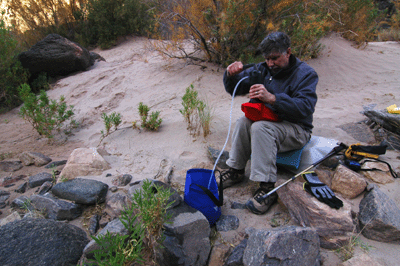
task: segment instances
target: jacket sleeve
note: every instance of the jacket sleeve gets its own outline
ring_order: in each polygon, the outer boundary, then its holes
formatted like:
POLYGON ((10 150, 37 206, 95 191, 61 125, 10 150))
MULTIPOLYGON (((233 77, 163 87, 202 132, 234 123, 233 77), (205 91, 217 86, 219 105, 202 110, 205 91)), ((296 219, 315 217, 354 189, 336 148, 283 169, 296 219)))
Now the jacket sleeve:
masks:
POLYGON ((236 86, 241 79, 245 77, 247 77, 247 78, 241 81, 236 91, 235 96, 248 94, 251 86, 249 78, 251 72, 255 70, 255 68, 259 68, 259 65, 255 65, 244 70, 240 73, 236 75, 232 76, 228 76, 228 75, 226 70, 223 77, 223 81, 225 88, 225 89, 228 93, 232 95, 234 91, 236 86))
POLYGON ((297 122, 306 118, 310 116, 314 113, 315 107, 317 100, 316 88, 318 81, 318 76, 315 71, 311 71, 304 76, 304 78, 293 88, 291 88, 292 93, 288 94, 284 93, 279 93, 275 94, 276 98, 276 101, 274 105, 274 108, 277 112, 280 118, 292 122, 297 122))

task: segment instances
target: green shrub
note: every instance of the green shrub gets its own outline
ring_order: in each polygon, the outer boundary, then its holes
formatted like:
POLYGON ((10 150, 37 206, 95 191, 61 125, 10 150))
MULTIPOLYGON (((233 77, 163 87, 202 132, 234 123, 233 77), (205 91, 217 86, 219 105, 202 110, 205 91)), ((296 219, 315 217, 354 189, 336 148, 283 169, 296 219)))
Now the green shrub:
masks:
POLYGON ((19 52, 18 43, 11 31, 5 25, 4 21, 1 18, 0 23, 0 113, 7 111, 21 104, 22 102, 18 94, 17 88, 23 83, 27 82, 28 77, 28 73, 24 70, 16 56, 19 52))
POLYGON ((122 114, 113 112, 109 115, 105 114, 107 113, 102 113, 102 117, 105 127, 106 132, 105 133, 102 129, 101 131, 101 135, 102 135, 99 145, 101 143, 103 139, 109 135, 112 127, 114 126, 114 133, 118 128, 122 121, 121 119, 121 115, 122 114))
POLYGON ((20 110, 20 115, 31 124, 38 133, 47 137, 48 138, 54 138, 53 130, 60 130, 63 124, 74 116, 73 105, 68 108, 65 102, 65 98, 61 95, 59 102, 49 99, 46 92, 43 89, 38 96, 31 92, 30 86, 26 84, 22 84, 19 88, 19 94, 24 103, 20 110))
POLYGON ((150 108, 146 105, 145 105, 141 102, 140 102, 138 107, 138 111, 141 118, 141 127, 153 131, 157 131, 162 123, 162 119, 160 118, 159 117, 160 113, 159 111, 153 112, 149 115, 150 108))
POLYGON ((183 109, 178 110, 183 116, 188 125, 187 129, 194 135, 199 135, 201 128, 203 131, 204 138, 210 134, 210 125, 212 118, 212 110, 209 105, 208 105, 198 98, 198 92, 194 88, 192 83, 186 90, 185 94, 182 98, 182 103, 183 109))
POLYGON ((154 260, 156 249, 163 240, 163 225, 170 219, 170 215, 166 212, 173 202, 167 203, 172 193, 169 188, 164 188, 155 184, 148 180, 144 180, 142 188, 135 191, 132 197, 132 205, 126 205, 121 213, 120 220, 128 231, 127 235, 112 234, 107 231, 107 234, 96 237, 92 237, 101 248, 97 250, 93 251, 97 265, 131 265, 135 263, 142 263, 144 254, 152 254, 154 260))

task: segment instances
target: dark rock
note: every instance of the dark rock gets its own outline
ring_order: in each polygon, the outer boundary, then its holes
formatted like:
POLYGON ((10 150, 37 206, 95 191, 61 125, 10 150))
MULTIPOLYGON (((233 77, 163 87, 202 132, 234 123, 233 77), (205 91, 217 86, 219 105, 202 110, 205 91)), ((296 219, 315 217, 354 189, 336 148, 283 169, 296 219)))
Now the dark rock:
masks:
POLYGON ((108 185, 104 183, 99 181, 79 178, 74 179, 54 185, 51 191, 54 195, 62 199, 73 201, 79 204, 92 205, 104 202, 108 191, 108 185))
POLYGON ((82 206, 66 201, 51 197, 38 195, 33 195, 30 199, 32 204, 36 210, 42 213, 46 217, 50 219, 57 220, 72 220, 78 217, 82 214, 82 206))
POLYGON ((243 259, 244 251, 247 246, 248 239, 246 238, 241 241, 239 245, 235 247, 231 253, 228 258, 225 262, 224 266, 243 266, 243 259))
MULTIPOLYGON (((181 246, 185 257, 180 257, 168 264, 166 262, 162 265, 178 265, 174 263, 184 260, 184 265, 206 265, 211 249, 210 239, 209 238, 211 230, 209 226, 209 223, 205 216, 199 211, 191 207, 184 202, 183 202, 178 206, 167 211, 172 217, 169 223, 164 224, 165 230, 165 234, 169 236, 174 237, 179 240, 179 243, 174 243, 181 246)), ((166 251, 168 253, 169 248, 165 248, 160 252, 164 252, 163 257, 173 257, 177 255, 177 251, 171 254, 165 254, 166 251)), ((172 249, 175 250, 176 246, 172 249)))
POLYGON ((315 230, 305 227, 288 226, 290 227, 267 230, 255 230, 250 235, 244 253, 243 259, 244 265, 270 265, 307 266, 316 265, 319 260, 320 248, 318 235, 315 230))
POLYGON ((14 176, 5 177, 1 180, 0 185, 0 186, 7 187, 15 182, 16 182, 26 177, 25 175, 18 175, 20 176, 16 176, 12 177, 14 176))
POLYGON ((7 207, 6 206, 6 203, 10 196, 10 192, 6 191, 4 191, 0 190, 0 209, 3 208, 7 207))
POLYGON ((95 235, 99 228, 100 215, 96 214, 92 216, 89 221, 88 232, 89 230, 90 235, 95 235))
POLYGON ((80 258, 85 245, 89 242, 85 232, 81 229, 75 226, 69 224, 43 219, 23 219, 21 220, 9 223, 0 227, 0 265, 46 265, 59 266, 76 265, 80 258))
POLYGON ((367 238, 378 241, 387 242, 396 241, 400 240, 400 211, 396 203, 392 200, 376 186, 373 189, 366 193, 359 206, 360 211, 359 216, 359 220, 362 227, 362 234, 367 238))
POLYGON ((46 169, 48 169, 59 166, 64 165, 67 163, 67 160, 63 160, 59 161, 55 161, 50 163, 45 166, 46 169))
POLYGON ((171 265, 181 266, 188 265, 186 264, 185 263, 185 254, 183 249, 177 237, 166 235, 164 240, 162 244, 163 248, 163 249, 158 252, 157 257, 157 265, 162 266, 173 266, 171 265))
POLYGON ((39 167, 47 164, 53 160, 50 158, 49 157, 37 152, 23 152, 23 153, 19 155, 19 159, 20 159, 23 165, 28 166, 34 164, 34 165, 39 167))
POLYGON ((57 34, 50 34, 34 45, 27 51, 19 54, 18 58, 22 64, 23 67, 29 69, 30 73, 34 76, 42 72, 44 72, 53 77, 61 75, 67 75, 79 71, 84 71, 94 63, 91 60, 89 51, 78 44, 71 41, 57 34))
MULTIPOLYGON (((151 179, 147 179, 149 180, 154 184, 165 189, 169 189, 172 194, 169 199, 168 198, 167 204, 171 204, 169 208, 170 209, 174 208, 176 206, 181 205, 179 204, 183 201, 182 198, 176 190, 168 185, 160 181, 151 179)), ((144 180, 141 180, 140 182, 136 184, 131 186, 128 191, 128 194, 131 196, 135 194, 137 190, 142 189, 143 184, 144 180)), ((154 191, 154 193, 157 193, 157 191, 154 191)))
POLYGON ((23 184, 19 185, 17 189, 14 190, 15 192, 20 193, 25 193, 28 186, 28 182, 24 182, 23 184))
POLYGON ((42 172, 42 173, 37 174, 33 176, 30 176, 29 179, 28 184, 30 188, 32 188, 40 186, 47 181, 53 182, 53 178, 52 174, 46 172, 42 172))
POLYGON ((106 61, 103 57, 98 54, 94 52, 91 51, 89 52, 90 56, 90 65, 92 65, 96 62, 94 61, 106 61))
POLYGON ((219 219, 216 223, 217 232, 218 231, 222 231, 226 232, 227 231, 236 230, 239 226, 239 220, 236 216, 230 215, 221 215, 219 219))
POLYGON ((11 204, 11 207, 16 208, 29 210, 27 211, 33 211, 34 209, 34 208, 31 204, 31 202, 29 198, 27 196, 23 195, 19 197, 14 199, 11 204))
POLYGON ((247 208, 245 204, 245 203, 232 202, 231 207, 233 209, 245 209, 247 208))
POLYGON ((116 186, 125 186, 129 184, 132 179, 132 176, 128 174, 123 174, 125 175, 121 175, 112 180, 112 184, 116 186))
POLYGON ((6 172, 13 172, 18 170, 22 168, 23 166, 21 161, 1 161, 0 164, 0 170, 6 172))
MULTIPOLYGON (((218 168, 223 169, 227 169, 230 167, 226 164, 226 160, 229 159, 229 153, 228 151, 224 151, 218 161, 217 166, 218 168)), ((220 155, 221 151, 208 146, 209 156, 213 163, 217 160, 219 155, 220 155)))
POLYGON ((46 182, 42 184, 38 192, 39 195, 43 195, 47 193, 49 191, 50 191, 53 185, 53 183, 49 181, 46 181, 46 182))

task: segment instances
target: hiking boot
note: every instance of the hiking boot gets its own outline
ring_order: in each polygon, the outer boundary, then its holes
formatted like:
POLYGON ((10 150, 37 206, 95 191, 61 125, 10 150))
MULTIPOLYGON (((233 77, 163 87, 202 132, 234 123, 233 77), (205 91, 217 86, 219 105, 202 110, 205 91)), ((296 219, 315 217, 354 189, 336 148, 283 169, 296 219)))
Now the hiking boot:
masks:
POLYGON ((277 193, 274 193, 269 196, 265 199, 263 201, 262 197, 272 190, 274 189, 274 183, 271 183, 261 182, 260 187, 255 193, 253 197, 248 200, 246 204, 247 209, 254 213, 254 214, 258 214, 258 215, 266 213, 272 205, 276 202, 278 197, 277 193))
POLYGON ((232 169, 234 168, 230 168, 227 170, 222 172, 220 176, 221 180, 222 178, 223 189, 230 187, 234 185, 243 181, 244 179, 244 169, 240 170, 232 169))

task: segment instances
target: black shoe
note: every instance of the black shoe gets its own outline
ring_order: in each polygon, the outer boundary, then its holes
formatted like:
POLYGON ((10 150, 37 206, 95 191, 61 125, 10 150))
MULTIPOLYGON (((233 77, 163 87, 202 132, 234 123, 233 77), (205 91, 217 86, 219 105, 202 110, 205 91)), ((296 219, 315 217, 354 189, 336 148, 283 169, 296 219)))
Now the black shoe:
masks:
POLYGON ((262 199, 262 197, 272 190, 274 189, 274 183, 269 183, 261 182, 260 187, 255 193, 253 197, 248 200, 246 204, 247 209, 248 209, 255 214, 262 214, 266 213, 269 209, 277 200, 278 196, 276 192, 272 194, 265 199, 262 199))
POLYGON ((243 181, 245 176, 244 173, 244 169, 240 170, 232 169, 234 168, 229 168, 228 170, 221 172, 220 178, 222 179, 223 189, 230 187, 234 185, 243 181))

